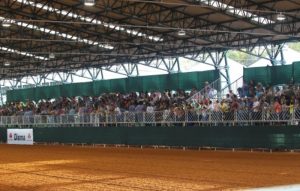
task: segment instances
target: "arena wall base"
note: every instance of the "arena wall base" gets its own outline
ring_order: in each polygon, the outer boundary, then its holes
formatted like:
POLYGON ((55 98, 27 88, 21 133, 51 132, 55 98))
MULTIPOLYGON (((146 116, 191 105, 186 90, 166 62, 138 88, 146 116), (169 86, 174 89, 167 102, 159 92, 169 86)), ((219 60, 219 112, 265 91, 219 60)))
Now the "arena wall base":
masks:
MULTIPOLYGON (((176 126, 169 127, 161 126, 147 126, 141 127, 115 126, 113 127, 39 127, 33 128, 34 134, 34 142, 39 143, 79 144, 92 144, 121 145, 150 145, 179 147, 224 148, 233 148, 258 149, 263 148, 277 150, 275 149, 285 150, 283 149, 295 150, 300 149, 300 126, 225 126, 221 127, 199 126, 184 126, 186 127, 176 126)), ((0 142, 6 142, 6 128, 0 128, 0 142)))

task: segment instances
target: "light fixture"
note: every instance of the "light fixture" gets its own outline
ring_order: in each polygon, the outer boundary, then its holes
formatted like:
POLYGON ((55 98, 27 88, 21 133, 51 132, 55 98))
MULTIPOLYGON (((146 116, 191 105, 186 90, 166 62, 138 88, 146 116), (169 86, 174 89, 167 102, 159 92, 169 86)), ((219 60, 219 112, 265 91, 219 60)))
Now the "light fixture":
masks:
POLYGON ((84 5, 87 6, 94 6, 95 4, 95 0, 84 0, 84 5))
POLYGON ((282 21, 286 19, 286 16, 284 14, 280 13, 276 15, 278 16, 275 18, 279 21, 282 21))
POLYGON ((2 26, 5 27, 10 27, 11 25, 10 21, 5 19, 2 21, 2 26))
POLYGON ((182 29, 178 31, 178 36, 185 36, 186 34, 186 32, 182 29))
POLYGON ((55 58, 55 54, 54 53, 50 53, 49 55, 49 59, 54 59, 55 58))
POLYGON ((6 61, 4 62, 4 66, 10 66, 10 62, 6 61))

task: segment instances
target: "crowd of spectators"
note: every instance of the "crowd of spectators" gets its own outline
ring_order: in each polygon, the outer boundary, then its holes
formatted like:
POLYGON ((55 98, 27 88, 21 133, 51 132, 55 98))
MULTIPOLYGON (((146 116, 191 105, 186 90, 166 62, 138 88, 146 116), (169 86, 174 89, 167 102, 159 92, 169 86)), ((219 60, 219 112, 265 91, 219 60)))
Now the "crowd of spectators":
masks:
MULTIPOLYGON (((297 115, 300 119, 300 112, 299 108, 300 98, 300 87, 296 85, 271 86, 265 87, 260 83, 256 83, 252 80, 248 83, 244 82, 243 86, 238 89, 235 95, 232 90, 221 99, 215 99, 209 96, 204 96, 200 99, 187 101, 188 98, 195 94, 199 90, 195 89, 188 92, 181 90, 173 91, 167 90, 163 92, 134 92, 125 94, 117 93, 107 93, 97 97, 63 97, 56 99, 41 100, 36 103, 29 100, 26 102, 12 102, 0 107, 0 116, 22 116, 45 115, 51 115, 55 116, 64 115, 85 115, 96 114, 100 115, 121 114, 125 112, 134 112, 139 113, 144 112, 149 113, 153 113, 157 111, 171 113, 179 118, 187 113, 194 117, 195 115, 200 116, 199 120, 207 120, 207 115, 209 112, 220 113, 229 113, 225 115, 225 120, 232 120, 233 116, 232 113, 239 112, 238 118, 243 117, 243 112, 250 112, 256 117, 251 119, 260 119, 263 111, 280 114, 285 113, 279 117, 285 120, 284 116, 288 116, 297 111, 297 115)), ((210 88, 207 83, 204 91, 209 92, 210 88)), ((217 120, 224 120, 219 115, 215 115, 217 120)))
POLYGON ((20 101, 8 103, 0 108, 0 116, 26 115, 73 115, 77 114, 79 115, 95 113, 99 114, 120 113, 127 111, 130 112, 149 112, 160 111, 175 107, 181 107, 190 94, 182 90, 174 92, 167 90, 164 92, 134 92, 126 94, 116 93, 107 93, 97 97, 70 97, 72 98, 64 97, 56 99, 41 100, 36 103, 33 101, 29 100, 25 102, 20 102, 20 101))

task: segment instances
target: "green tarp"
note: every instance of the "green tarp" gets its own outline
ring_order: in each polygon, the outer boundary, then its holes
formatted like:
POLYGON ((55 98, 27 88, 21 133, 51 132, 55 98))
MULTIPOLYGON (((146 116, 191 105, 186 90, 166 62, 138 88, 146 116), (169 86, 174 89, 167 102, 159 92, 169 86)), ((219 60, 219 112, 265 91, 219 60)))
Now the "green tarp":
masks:
POLYGON ((132 77, 119 79, 107 80, 102 80, 85 83, 76 83, 52 86, 23 89, 7 91, 7 102, 16 101, 24 101, 28 99, 37 101, 41 99, 55 98, 64 96, 68 97, 77 96, 95 96, 99 95, 103 93, 116 92, 124 93, 128 92, 163 91, 167 89, 172 90, 182 89, 185 90, 189 90, 195 87, 198 89, 204 88, 204 81, 213 82, 219 78, 219 70, 210 70, 210 71, 179 73, 164 75, 145 76, 137 77, 132 77))
MULTIPOLYGON (((149 126, 145 127, 123 126, 117 126, 111 127, 107 127, 49 127, 45 128, 41 127, 37 127, 33 128, 35 142, 62 143, 70 143, 107 144, 143 145, 157 145, 180 146, 212 147, 235 148, 259 148, 282 149, 300 149, 300 126, 225 126, 221 127, 203 126, 187 126, 183 127, 179 126, 168 127, 162 126, 149 126)), ((6 128, 0 128, 0 142, 6 142, 7 139, 6 128)))
POLYGON ((296 83, 300 83, 300 62, 294 62, 293 65, 293 72, 294 82, 296 83))
POLYGON ((249 80, 253 80, 256 82, 261 82, 264 86, 270 85, 289 84, 293 82, 293 81, 296 83, 300 83, 300 62, 294 62, 294 63, 290 65, 272 66, 260 67, 248 68, 244 68, 244 80, 247 82, 251 81, 249 80))

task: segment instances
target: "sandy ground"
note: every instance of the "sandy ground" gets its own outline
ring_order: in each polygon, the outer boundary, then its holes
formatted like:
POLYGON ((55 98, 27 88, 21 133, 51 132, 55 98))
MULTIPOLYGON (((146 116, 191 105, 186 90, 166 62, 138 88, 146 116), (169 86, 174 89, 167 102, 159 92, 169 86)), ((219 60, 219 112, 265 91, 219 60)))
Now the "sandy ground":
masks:
POLYGON ((10 191, 13 190, 40 190, 44 191, 49 190, 82 190, 86 191, 91 190, 95 191, 98 190, 126 190, 130 191, 139 190, 171 190, 189 191, 198 190, 202 191, 225 190, 240 190, 246 188, 279 185, 283 185, 300 183, 300 153, 278 153, 248 152, 214 151, 180 150, 124 148, 99 148, 73 146, 46 146, 42 145, 28 146, 22 146, 6 145, 2 144, 0 147, 0 190, 10 191))

